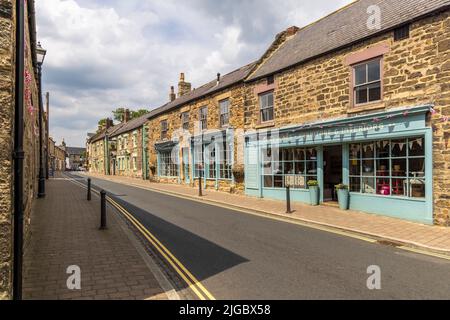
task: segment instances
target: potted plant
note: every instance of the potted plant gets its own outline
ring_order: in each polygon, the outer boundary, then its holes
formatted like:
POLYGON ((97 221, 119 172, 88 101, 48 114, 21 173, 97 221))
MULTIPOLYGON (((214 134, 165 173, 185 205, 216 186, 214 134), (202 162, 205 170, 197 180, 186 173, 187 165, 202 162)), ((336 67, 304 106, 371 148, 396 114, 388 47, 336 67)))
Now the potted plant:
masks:
POLYGON ((156 167, 154 163, 150 162, 149 164, 149 168, 151 172, 152 175, 155 175, 156 171, 156 167))
POLYGON ((309 188, 310 198, 310 204, 314 206, 320 205, 319 204, 320 199, 319 194, 319 185, 318 181, 314 180, 310 180, 307 184, 309 188))
POLYGON ((237 165, 233 167, 232 170, 233 175, 236 181, 243 181, 245 173, 244 172, 244 166, 242 165, 237 165))
POLYGON ((349 188, 347 185, 343 184, 339 184, 335 186, 338 196, 338 200, 340 209, 343 210, 348 210, 349 208, 349 188))

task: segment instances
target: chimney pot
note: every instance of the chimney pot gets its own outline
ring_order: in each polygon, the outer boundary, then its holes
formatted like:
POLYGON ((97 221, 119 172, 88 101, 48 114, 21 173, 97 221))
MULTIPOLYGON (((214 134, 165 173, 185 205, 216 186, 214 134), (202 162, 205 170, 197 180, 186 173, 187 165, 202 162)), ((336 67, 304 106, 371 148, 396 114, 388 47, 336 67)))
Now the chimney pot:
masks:
POLYGON ((221 74, 219 73, 217 73, 217 84, 219 84, 221 79, 221 74))

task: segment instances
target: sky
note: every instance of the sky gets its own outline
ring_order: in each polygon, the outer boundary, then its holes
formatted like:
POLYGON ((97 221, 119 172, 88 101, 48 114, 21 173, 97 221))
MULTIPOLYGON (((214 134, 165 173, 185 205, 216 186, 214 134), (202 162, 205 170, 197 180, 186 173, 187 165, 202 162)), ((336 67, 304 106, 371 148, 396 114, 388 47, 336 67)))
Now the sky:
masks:
POLYGON ((225 74, 258 59, 268 48, 278 33, 293 25, 302 27, 353 1, 350 0, 277 0, 125 0, 38 0, 36 6, 38 39, 48 52, 43 67, 43 92, 50 92, 50 133, 59 145, 64 137, 68 146, 84 146, 88 132, 95 132, 100 119, 112 116, 111 111, 119 107, 125 107, 135 110, 142 108, 151 110, 168 102, 170 85, 177 87, 180 72, 186 73, 186 81, 191 82, 194 88, 215 79, 217 73, 225 74))

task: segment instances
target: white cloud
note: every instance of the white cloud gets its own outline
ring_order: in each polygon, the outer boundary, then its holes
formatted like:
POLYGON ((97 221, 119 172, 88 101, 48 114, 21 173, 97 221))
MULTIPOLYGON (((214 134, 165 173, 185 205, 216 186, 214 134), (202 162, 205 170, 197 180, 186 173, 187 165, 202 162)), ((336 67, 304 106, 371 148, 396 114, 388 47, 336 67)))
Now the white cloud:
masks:
POLYGON ((63 138, 71 145, 83 145, 88 131, 95 131, 98 120, 110 115, 110 111, 120 106, 155 108, 166 102, 170 85, 177 85, 179 72, 184 72, 195 88, 215 78, 217 71, 223 74, 257 59, 267 48, 277 33, 291 25, 302 26, 345 4, 351 0, 330 1, 324 0, 302 3, 296 0, 273 1, 265 0, 246 0, 238 2, 234 0, 193 0, 187 1, 167 0, 46 0, 37 2, 38 37, 48 53, 44 67, 44 89, 51 92, 51 133, 59 142, 63 138))

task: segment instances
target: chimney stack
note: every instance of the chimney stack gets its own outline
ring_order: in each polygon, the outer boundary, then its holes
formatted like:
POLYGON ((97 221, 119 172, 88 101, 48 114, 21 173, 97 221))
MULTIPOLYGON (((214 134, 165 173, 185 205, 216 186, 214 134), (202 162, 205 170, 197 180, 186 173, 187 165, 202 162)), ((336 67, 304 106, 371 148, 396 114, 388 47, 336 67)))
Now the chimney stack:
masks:
POLYGON ((221 74, 219 73, 217 73, 217 85, 219 85, 221 78, 221 74))
POLYGON ((113 126, 113 121, 109 118, 107 118, 106 121, 106 128, 107 130, 113 126))
POLYGON ((288 28, 287 28, 285 32, 286 33, 286 37, 290 37, 295 35, 300 29, 300 28, 296 26, 292 26, 288 28))
POLYGON ((176 98, 175 89, 174 91, 174 86, 170 86, 172 87, 169 89, 171 89, 169 97, 170 101, 171 102, 175 100, 176 98))
POLYGON ((126 109, 124 113, 124 118, 123 122, 127 123, 130 119, 131 118, 130 114, 130 110, 128 109, 126 109))
POLYGON ((180 75, 180 80, 178 84, 178 96, 181 97, 190 92, 192 87, 191 84, 192 83, 185 82, 185 75, 186 74, 182 73, 180 75))

